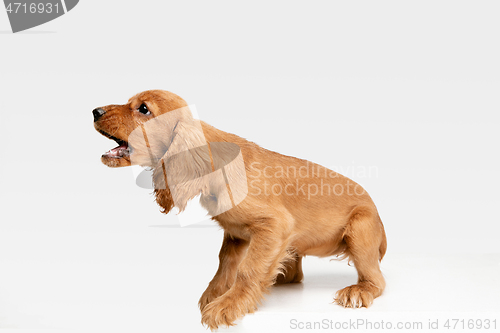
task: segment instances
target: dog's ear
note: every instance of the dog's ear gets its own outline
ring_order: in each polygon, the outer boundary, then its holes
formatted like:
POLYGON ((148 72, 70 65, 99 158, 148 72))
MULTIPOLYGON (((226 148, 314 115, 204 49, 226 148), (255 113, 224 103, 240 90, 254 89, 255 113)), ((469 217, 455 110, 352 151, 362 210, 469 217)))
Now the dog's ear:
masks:
POLYGON ((167 214, 169 213, 174 206, 174 202, 169 189, 167 185, 167 188, 163 189, 155 189, 154 192, 158 205, 162 208, 161 212, 167 214))
MULTIPOLYGON (((183 122, 179 122, 176 126, 172 137, 172 141, 163 157, 155 168, 153 175, 153 181, 156 190, 168 190, 173 206, 177 207, 180 212, 184 210, 189 200, 200 194, 210 195, 210 185, 205 176, 213 172, 209 149, 202 130, 201 125, 197 120, 191 123, 183 122)), ((167 191, 161 193, 166 197, 167 191)))
MULTIPOLYGON (((175 136, 182 132, 187 125, 196 128, 195 124, 198 123, 192 117, 191 111, 187 106, 179 109, 165 113, 150 119, 143 123, 139 124, 131 133, 128 138, 129 146, 132 146, 131 164, 154 168, 157 166, 160 160, 167 152, 170 148, 171 153, 176 150, 175 144, 181 149, 180 144, 173 141, 175 136)), ((200 125, 198 130, 193 132, 193 138, 188 138, 193 144, 204 145, 204 140, 203 133, 200 125), (201 133, 201 138, 197 138, 200 136, 195 134, 201 133)))
POLYGON ((177 123, 173 132, 171 143, 166 152, 154 170, 153 177, 155 189, 161 196, 160 200, 165 200, 163 204, 159 202, 162 207, 177 207, 181 213, 185 208, 188 201, 201 194, 200 201, 201 205, 208 210, 210 215, 216 216, 230 209, 241 202, 246 197, 248 190, 244 164, 240 149, 236 144, 225 142, 219 142, 207 143, 200 122, 195 120, 191 122, 181 122, 177 123))
POLYGON ((168 214, 172 209, 175 205, 168 184, 164 165, 161 165, 153 170, 152 178, 154 187, 154 192, 156 201, 161 208, 162 206, 162 213, 168 214))

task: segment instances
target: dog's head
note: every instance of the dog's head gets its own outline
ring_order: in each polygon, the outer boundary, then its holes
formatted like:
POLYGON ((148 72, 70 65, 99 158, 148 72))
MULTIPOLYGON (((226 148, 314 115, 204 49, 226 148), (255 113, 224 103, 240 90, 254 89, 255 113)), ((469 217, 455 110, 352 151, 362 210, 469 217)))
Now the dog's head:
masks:
POLYGON ((118 105, 110 105, 97 108, 93 110, 94 124, 95 129, 103 135, 115 141, 119 145, 108 151, 101 156, 101 162, 110 167, 121 167, 135 164, 152 167, 163 156, 171 142, 172 136, 176 126, 179 122, 188 123, 192 122, 191 114, 184 100, 171 92, 158 90, 150 90, 138 94, 129 99, 128 104, 118 105))
POLYGON ((118 146, 103 154, 101 159, 104 164, 110 167, 137 165, 153 168, 153 183, 158 201, 167 213, 175 204, 181 211, 186 207, 187 201, 202 193, 201 201, 213 216, 231 208, 234 200, 243 200, 247 193, 245 169, 239 147, 235 143, 223 142, 214 142, 210 146, 206 140, 202 124, 199 120, 194 119, 189 108, 184 100, 175 94, 166 91, 152 90, 137 94, 124 105, 111 105, 94 109, 93 112, 95 129, 105 136, 117 142, 118 146), (232 181, 233 202, 227 191, 226 177, 232 181))

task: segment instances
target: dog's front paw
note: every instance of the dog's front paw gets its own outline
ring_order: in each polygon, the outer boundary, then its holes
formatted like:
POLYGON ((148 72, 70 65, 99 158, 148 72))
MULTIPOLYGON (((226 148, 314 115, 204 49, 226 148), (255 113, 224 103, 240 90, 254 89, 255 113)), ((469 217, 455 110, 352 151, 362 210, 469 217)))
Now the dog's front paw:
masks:
POLYGON ((199 300, 198 305, 201 311, 203 312, 204 308, 210 303, 218 297, 223 294, 222 292, 218 291, 214 288, 212 288, 209 286, 202 295, 199 300))
POLYGON ((366 288, 365 286, 357 284, 358 285, 352 285, 340 290, 336 293, 335 300, 336 303, 345 307, 356 308, 365 307, 369 307, 373 302, 374 296, 370 290, 370 288, 366 288))
POLYGON ((247 313, 254 311, 255 307, 244 297, 236 295, 234 292, 229 291, 217 298, 204 307, 202 311, 202 323, 213 331, 219 327, 224 326, 228 327, 234 325, 234 321, 242 317, 247 313))

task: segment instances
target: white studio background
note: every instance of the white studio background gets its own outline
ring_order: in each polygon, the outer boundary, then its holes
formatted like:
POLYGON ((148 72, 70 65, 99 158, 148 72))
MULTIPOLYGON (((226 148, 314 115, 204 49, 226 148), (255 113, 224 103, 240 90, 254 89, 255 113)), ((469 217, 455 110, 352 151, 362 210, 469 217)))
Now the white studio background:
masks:
MULTIPOLYGON (((130 169, 108 169, 100 163, 100 155, 115 144, 94 131, 91 110, 98 106, 125 103, 134 93, 149 89, 170 90, 196 106, 200 118, 220 129, 240 135, 270 150, 307 159, 340 171, 365 187, 374 199, 386 228, 389 245, 387 258, 406 258, 425 268, 426 258, 492 258, 491 276, 477 276, 477 282, 498 293, 499 253, 499 187, 500 36, 499 3, 495 1, 313 1, 256 1, 245 3, 225 1, 108 1, 82 0, 71 12, 55 20, 22 33, 11 34, 6 13, 0 9, 0 273, 0 329, 48 329, 132 329, 138 331, 203 331, 196 301, 216 271, 222 232, 207 221, 197 227, 179 228, 175 215, 162 215, 149 191, 136 186, 130 169)), ((378 303, 401 310, 403 295, 389 292, 378 303)), ((319 259, 330 280, 335 280, 337 264, 319 259)), ((440 274, 460 275, 462 270, 451 271, 431 262, 440 274)), ((440 298, 432 289, 427 299, 439 304, 440 298)), ((489 309, 500 310, 499 302, 490 299, 489 309)), ((411 292, 426 295, 415 285, 406 286, 411 292)), ((331 287, 324 295, 330 302, 336 290, 331 287)), ((306 282, 316 279, 304 268, 306 282)), ((294 287, 279 294, 298 292, 294 287)))

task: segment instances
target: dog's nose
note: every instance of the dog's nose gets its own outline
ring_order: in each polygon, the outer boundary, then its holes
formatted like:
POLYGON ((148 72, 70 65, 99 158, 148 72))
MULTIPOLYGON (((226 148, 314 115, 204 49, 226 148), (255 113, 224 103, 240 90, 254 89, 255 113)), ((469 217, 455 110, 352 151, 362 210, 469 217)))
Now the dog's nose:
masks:
POLYGON ((103 109, 101 108, 97 108, 93 110, 94 121, 97 121, 100 117, 106 113, 107 112, 103 109))

